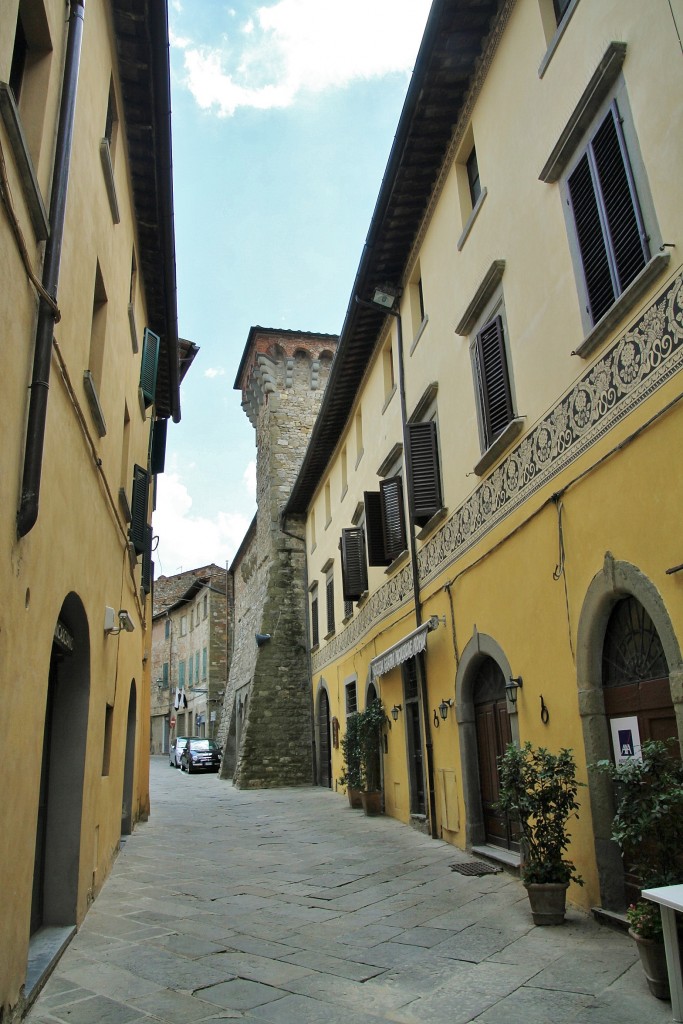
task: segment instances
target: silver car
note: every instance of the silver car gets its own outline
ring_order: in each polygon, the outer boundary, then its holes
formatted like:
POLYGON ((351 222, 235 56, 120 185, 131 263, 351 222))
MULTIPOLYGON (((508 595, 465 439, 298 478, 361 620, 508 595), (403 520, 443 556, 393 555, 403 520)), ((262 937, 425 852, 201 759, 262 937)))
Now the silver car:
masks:
POLYGON ((187 744, 189 739, 194 739, 197 737, 178 736, 170 743, 169 760, 170 766, 174 768, 180 768, 180 759, 184 749, 187 744))

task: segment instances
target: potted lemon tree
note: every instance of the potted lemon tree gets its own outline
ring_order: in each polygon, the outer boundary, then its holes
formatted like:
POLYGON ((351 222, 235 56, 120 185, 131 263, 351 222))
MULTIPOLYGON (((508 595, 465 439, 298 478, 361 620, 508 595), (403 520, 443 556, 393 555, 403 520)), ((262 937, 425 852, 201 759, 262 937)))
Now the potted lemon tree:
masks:
POLYGON ((565 919, 566 893, 570 880, 583 885, 572 861, 565 856, 569 841, 568 821, 577 816, 579 805, 577 799, 578 789, 582 784, 576 780, 576 768, 571 750, 563 749, 556 755, 541 747, 535 748, 527 741, 521 749, 511 743, 499 760, 500 793, 498 807, 517 819, 523 847, 522 879, 528 894, 535 925, 561 925, 565 919))
POLYGON ((361 761, 361 752, 359 730, 359 715, 355 712, 347 718, 346 731, 341 740, 343 759, 342 773, 338 781, 340 786, 346 786, 350 807, 355 808, 361 808, 362 804, 361 797, 361 791, 363 787, 363 775, 361 761))
POLYGON ((361 796, 364 810, 367 815, 376 815, 382 813, 381 766, 381 755, 382 733, 387 720, 382 703, 378 699, 373 701, 361 712, 357 713, 362 780, 363 784, 361 796))

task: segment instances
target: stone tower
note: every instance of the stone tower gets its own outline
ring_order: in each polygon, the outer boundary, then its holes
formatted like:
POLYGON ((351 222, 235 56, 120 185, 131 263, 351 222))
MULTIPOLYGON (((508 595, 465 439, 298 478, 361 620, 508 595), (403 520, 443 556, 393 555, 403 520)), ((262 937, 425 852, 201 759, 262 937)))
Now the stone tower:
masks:
POLYGON ((234 591, 232 658, 219 736, 225 747, 221 775, 244 789, 312 783, 312 736, 308 660, 306 564, 303 518, 282 521, 282 512, 300 467, 319 408, 338 340, 337 336, 254 327, 250 331, 234 386, 242 392, 242 405, 256 432, 257 460, 257 514, 232 564, 234 591))

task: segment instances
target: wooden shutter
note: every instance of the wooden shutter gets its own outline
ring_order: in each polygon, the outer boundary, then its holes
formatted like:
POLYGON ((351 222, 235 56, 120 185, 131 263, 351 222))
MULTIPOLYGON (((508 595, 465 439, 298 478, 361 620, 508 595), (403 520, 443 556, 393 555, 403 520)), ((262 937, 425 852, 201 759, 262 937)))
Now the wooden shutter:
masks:
POLYGON ((319 616, 317 590, 315 595, 311 601, 311 639, 313 648, 319 644, 319 616))
POLYGON ((145 532, 146 537, 142 563, 142 588, 145 594, 149 594, 152 588, 154 569, 154 563, 151 557, 152 553, 153 529, 151 525, 145 525, 145 532))
POLYGON ((164 472, 168 419, 156 419, 153 428, 150 463, 151 472, 155 475, 164 472))
POLYGON ((442 506, 436 425, 434 420, 408 424, 408 456, 412 475, 413 505, 413 514, 416 523, 423 526, 442 506))
POLYGON ((327 578, 326 587, 326 604, 327 626, 327 634, 334 632, 335 628, 334 592, 334 579, 332 575, 327 578))
POLYGON ((366 533, 368 557, 368 565, 373 566, 384 566, 389 565, 392 559, 386 556, 384 545, 383 519, 380 492, 365 492, 364 497, 366 533))
POLYGON ((383 540, 386 557, 392 561, 407 548, 402 480, 401 477, 386 478, 380 482, 380 492, 382 513, 383 540))
POLYGON ((483 327, 476 338, 476 367, 479 378, 480 394, 484 424, 485 444, 487 449, 513 418, 512 402, 502 323, 502 318, 498 316, 483 327))
POLYGON ((144 398, 146 406, 152 405, 155 400, 156 385, 160 344, 160 338, 147 327, 144 333, 141 368, 140 385, 144 398))
POLYGON ((343 596, 345 601, 356 601, 368 588, 367 569, 365 551, 365 545, 364 530, 360 527, 342 529, 341 542, 342 576, 343 596))
POLYGON ((649 258, 649 248, 617 108, 615 102, 601 124, 581 159, 567 180, 570 203, 574 217, 588 296, 588 310, 593 323, 599 320, 642 269, 649 258))
POLYGON ((140 555, 144 553, 146 541, 147 514, 149 487, 149 475, 146 470, 135 464, 134 469, 131 508, 131 521, 129 529, 129 536, 137 554, 140 555))

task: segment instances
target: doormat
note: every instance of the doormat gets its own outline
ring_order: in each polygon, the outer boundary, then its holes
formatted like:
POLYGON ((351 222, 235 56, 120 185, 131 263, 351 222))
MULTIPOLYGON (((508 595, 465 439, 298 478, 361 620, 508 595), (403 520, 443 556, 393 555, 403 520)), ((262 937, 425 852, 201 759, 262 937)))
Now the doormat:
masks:
POLYGON ((493 874, 501 872, 502 868, 484 862, 476 861, 456 863, 450 864, 451 870, 469 876, 482 876, 488 874, 493 874))

